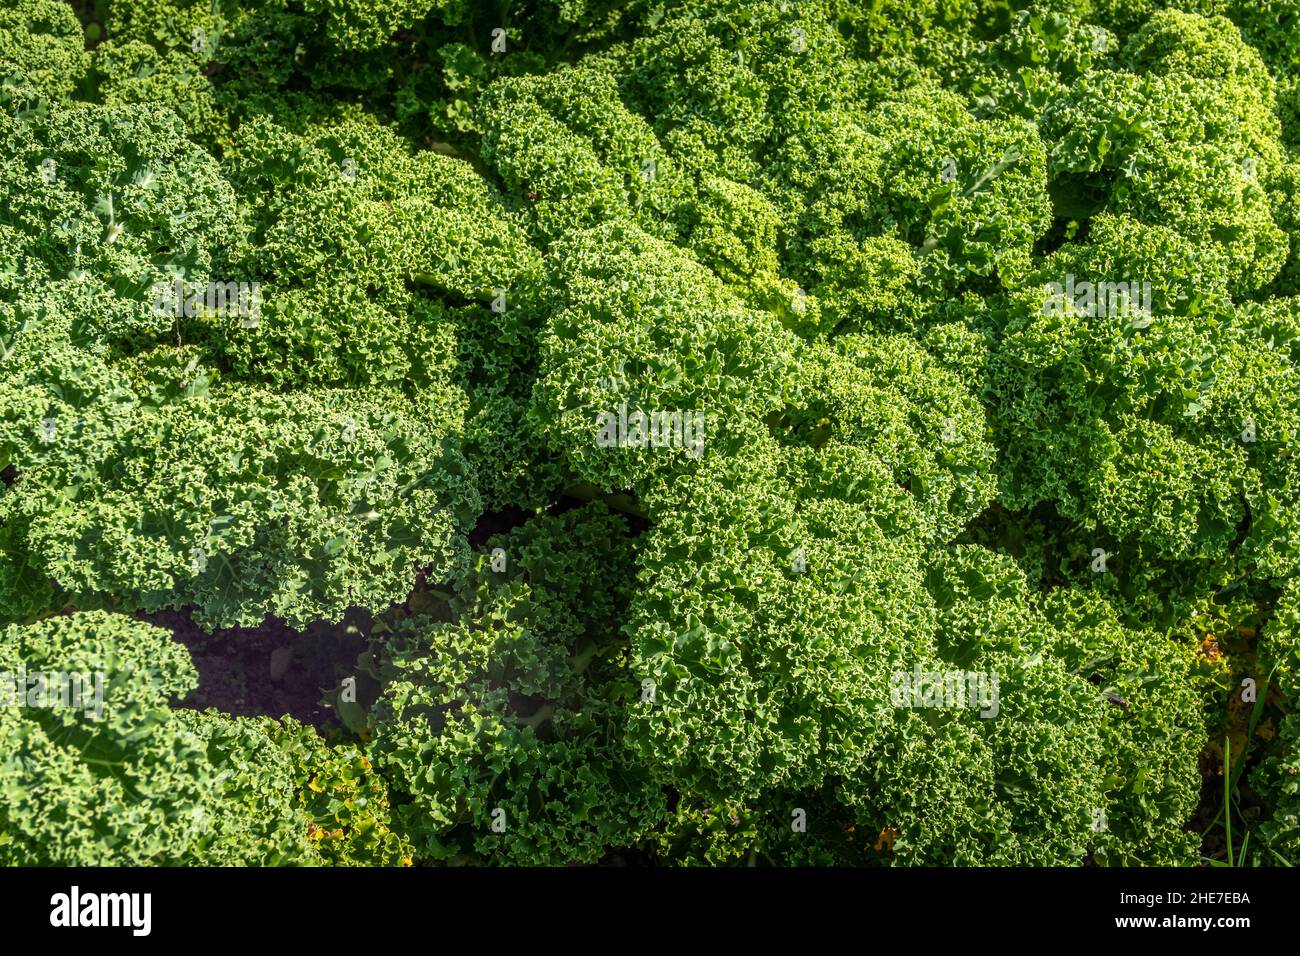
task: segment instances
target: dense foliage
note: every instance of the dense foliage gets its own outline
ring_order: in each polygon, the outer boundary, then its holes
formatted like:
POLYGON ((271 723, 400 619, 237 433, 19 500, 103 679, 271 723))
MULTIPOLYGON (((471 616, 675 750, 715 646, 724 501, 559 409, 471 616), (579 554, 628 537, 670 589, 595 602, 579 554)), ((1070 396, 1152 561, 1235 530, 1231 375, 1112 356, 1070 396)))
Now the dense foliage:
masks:
POLYGON ((490 864, 1174 865, 1300 861, 1300 53, 1298 0, 849 2, 845 0, 530 0, 507 8, 455 0, 15 0, 0 11, 0 673, 99 675, 103 706, 75 708, 38 694, 0 707, 0 862, 15 864, 413 865, 490 864), (367 648, 325 697, 338 720, 310 727, 272 706, 255 718, 186 706, 202 672, 156 616, 181 609, 214 633, 273 621, 304 632, 363 613, 367 648), (1216 826, 1251 834, 1228 861, 1216 826))

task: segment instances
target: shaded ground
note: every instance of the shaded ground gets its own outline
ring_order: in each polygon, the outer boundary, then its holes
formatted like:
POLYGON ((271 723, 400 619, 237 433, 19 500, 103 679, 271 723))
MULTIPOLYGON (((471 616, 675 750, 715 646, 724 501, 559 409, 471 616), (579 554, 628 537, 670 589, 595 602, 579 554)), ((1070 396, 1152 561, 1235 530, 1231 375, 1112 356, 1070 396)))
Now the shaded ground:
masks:
POLYGON ((1255 823, 1269 813, 1266 803, 1250 785, 1251 775, 1271 755, 1273 748, 1268 745, 1275 737, 1275 721, 1284 711, 1283 698, 1275 685, 1266 684, 1258 689, 1267 702, 1258 725, 1251 734, 1249 723, 1253 705, 1241 700, 1236 680, 1228 698, 1222 723, 1212 732, 1197 761, 1202 781, 1199 805, 1187 828, 1202 835, 1201 854, 1209 860, 1227 861, 1227 834, 1222 815, 1224 804, 1224 740, 1230 740, 1232 763, 1231 773, 1237 774, 1236 784, 1232 789, 1232 828, 1234 836, 1234 855, 1242 849, 1243 841, 1255 823))
MULTIPOLYGON (((366 650, 374 618, 364 609, 351 609, 340 624, 314 622, 301 632, 289 627, 281 619, 269 617, 258 627, 222 629, 210 633, 197 626, 188 609, 136 614, 137 618, 169 630, 190 652, 199 675, 199 685, 181 704, 198 709, 212 708, 236 716, 291 716, 302 722, 319 728, 336 719, 333 710, 321 701, 327 691, 338 687, 345 677, 357 675, 357 656, 366 650)), ((471 547, 482 547, 491 536, 521 525, 531 514, 518 508, 484 514, 469 537, 471 547)), ((420 603, 421 594, 440 587, 419 574, 406 610, 420 603)))
POLYGON ((492 536, 507 532, 523 524, 531 517, 533 513, 517 508, 512 507, 505 510, 494 512, 487 512, 481 515, 475 527, 468 536, 469 545, 475 549, 483 547, 492 536))
POLYGON ((357 656, 366 649, 371 620, 365 612, 351 611, 339 625, 313 623, 303 633, 290 628, 278 619, 269 618, 258 627, 225 629, 209 633, 196 626, 188 611, 164 611, 136 616, 171 631, 176 639, 190 650, 199 676, 199 686, 181 703, 200 710, 210 707, 235 716, 291 716, 306 724, 321 727, 333 717, 332 710, 320 702, 325 691, 338 686, 344 677, 354 673, 357 656))

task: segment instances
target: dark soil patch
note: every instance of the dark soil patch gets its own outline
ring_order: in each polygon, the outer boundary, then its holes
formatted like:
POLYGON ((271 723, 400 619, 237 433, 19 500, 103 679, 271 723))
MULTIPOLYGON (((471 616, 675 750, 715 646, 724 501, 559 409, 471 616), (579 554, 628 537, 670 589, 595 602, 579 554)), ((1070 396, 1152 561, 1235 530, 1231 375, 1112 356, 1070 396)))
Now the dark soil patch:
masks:
POLYGON ((355 675, 357 657, 365 650, 372 619, 362 610, 349 611, 341 623, 333 625, 316 622, 301 632, 288 627, 282 620, 268 617, 259 627, 222 629, 208 634, 192 621, 189 611, 164 610, 151 614, 140 614, 136 617, 172 631, 174 638, 189 649, 199 675, 199 685, 181 704, 196 709, 212 708, 236 716, 291 716, 305 724, 321 727, 333 719, 333 711, 321 702, 325 692, 338 686, 344 677, 355 675))
POLYGON ((519 508, 511 507, 500 511, 484 512, 479 518, 474 528, 468 536, 468 543, 475 549, 482 547, 495 535, 506 533, 524 524, 534 514, 519 508))
MULTIPOLYGON (((357 670, 358 657, 367 651, 375 617, 365 610, 353 608, 338 625, 315 621, 302 631, 291 628, 282 619, 267 617, 258 627, 222 629, 209 633, 195 623, 188 609, 136 614, 137 619, 165 628, 189 650, 199 676, 199 685, 180 705, 197 709, 212 708, 234 716, 290 716, 310 726, 340 725, 331 706, 321 702, 328 691, 338 688, 345 677, 358 678, 358 703, 365 707, 373 697, 372 681, 357 670)), ((388 611, 397 614, 425 613, 443 621, 452 618, 446 598, 453 589, 451 583, 431 581, 420 571, 408 600, 388 611)), ((535 513, 515 508, 483 514, 468 537, 472 547, 481 548, 495 535, 505 533, 525 523, 535 513)), ((577 499, 563 499, 554 510, 558 513, 586 503, 577 499)), ((629 515, 634 531, 647 522, 629 515)))
POLYGON ((1237 781, 1230 798, 1234 853, 1239 853, 1248 832, 1268 814, 1268 807, 1251 785, 1252 774, 1274 752, 1276 723, 1285 711, 1285 703, 1276 685, 1261 680, 1257 689, 1262 707, 1259 722, 1252 732, 1251 719, 1257 703, 1242 699, 1241 680, 1260 672, 1256 651, 1258 637, 1269 616, 1263 612, 1261 619, 1242 626, 1207 635, 1208 656, 1214 659, 1224 655, 1231 665, 1230 690, 1222 705, 1221 716, 1198 757, 1201 785, 1200 801, 1186 829, 1201 835, 1201 853, 1206 859, 1227 862, 1227 840, 1223 817, 1225 772, 1237 775, 1237 781), (1230 742, 1232 767, 1225 770, 1225 742, 1230 742))
MULTIPOLYGON (((1220 745, 1212 744, 1197 758, 1202 781, 1199 803, 1185 829, 1202 835, 1201 854, 1208 859, 1226 862, 1227 854, 1226 832, 1221 815, 1224 799, 1222 754, 1220 745)), ((1267 811, 1265 804, 1249 784, 1250 775, 1261 760, 1257 755, 1253 755, 1238 782, 1237 799, 1233 801, 1233 817, 1234 855, 1241 850, 1243 839, 1252 827, 1267 811)))

